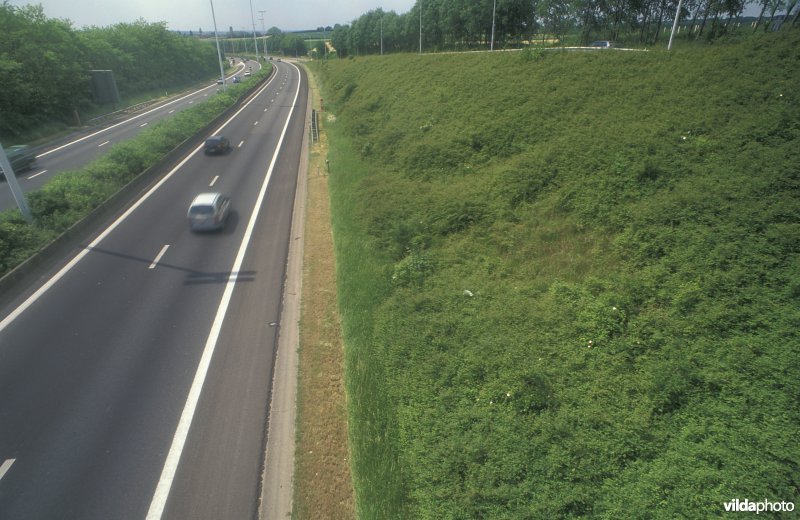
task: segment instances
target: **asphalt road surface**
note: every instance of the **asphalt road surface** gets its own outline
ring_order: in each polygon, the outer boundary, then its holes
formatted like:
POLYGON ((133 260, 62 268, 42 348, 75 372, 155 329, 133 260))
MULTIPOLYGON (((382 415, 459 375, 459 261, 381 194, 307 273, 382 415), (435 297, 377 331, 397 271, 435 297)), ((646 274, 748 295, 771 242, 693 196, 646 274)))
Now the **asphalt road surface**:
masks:
POLYGON ((216 132, 228 136, 234 148, 227 156, 204 156, 200 149, 182 161, 129 210, 102 229, 59 268, 0 311, 0 519, 253 519, 258 512, 273 370, 282 306, 282 295, 307 105, 307 82, 303 72, 291 63, 282 62, 267 86, 216 132), (218 191, 231 195, 233 212, 225 228, 217 233, 190 233, 185 213, 192 198, 202 191, 218 191))
MULTIPOLYGON (((30 169, 15 173, 23 192, 39 189, 54 176, 63 172, 78 169, 111 150, 115 144, 121 143, 135 136, 147 127, 206 100, 209 96, 213 96, 221 86, 214 83, 203 88, 150 107, 120 121, 73 136, 63 141, 46 146, 37 151, 36 160, 30 169)), ((10 190, 5 182, 0 182, 0 211, 17 207, 10 190)), ((248 66, 258 70, 261 66, 258 62, 252 61, 245 64, 239 62, 230 77, 241 75, 248 66)))

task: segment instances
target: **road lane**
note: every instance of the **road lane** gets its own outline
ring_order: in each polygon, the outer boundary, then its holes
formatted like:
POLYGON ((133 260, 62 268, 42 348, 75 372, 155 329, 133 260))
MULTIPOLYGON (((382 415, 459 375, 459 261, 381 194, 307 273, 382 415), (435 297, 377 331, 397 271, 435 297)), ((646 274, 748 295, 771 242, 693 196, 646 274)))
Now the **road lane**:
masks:
MULTIPOLYGON (((282 107, 292 105, 291 96, 276 90, 276 82, 225 128, 226 134, 246 145, 222 157, 191 156, 184 166, 50 289, 0 333, 0 460, 16 459, 0 483, 0 518, 144 518, 222 293, 231 275, 230 269, 269 159, 277 144, 277 131, 288 114, 286 109, 262 112, 274 95, 282 107), (224 232, 200 235, 189 232, 184 215, 195 193, 205 190, 216 175, 217 188, 232 195, 236 212, 224 232), (153 270, 148 268, 165 244, 170 244, 153 270), (254 112, 264 118, 259 126, 252 126, 254 112)), ((292 206, 272 197, 271 182, 263 214, 258 218, 252 251, 279 254, 268 258, 246 256, 232 300, 234 331, 252 330, 250 339, 225 340, 222 357, 213 359, 208 377, 223 389, 243 383, 246 388, 232 396, 204 390, 199 409, 211 406, 215 413, 201 412, 202 420, 190 431, 222 431, 224 436, 210 435, 211 442, 242 455, 241 471, 221 473, 230 487, 253 490, 245 495, 228 494, 221 484, 216 501, 239 511, 255 511, 271 366, 274 330, 257 317, 278 312, 285 257, 280 259, 281 243, 288 241, 281 214, 292 206), (250 286, 256 293, 245 292, 264 306, 241 302, 239 292, 250 286), (253 452, 256 471, 246 465, 253 452), (217 371, 231 363, 240 369, 217 371)), ((174 518, 184 518, 181 507, 202 489, 190 477, 218 467, 220 459, 206 460, 183 457, 175 485, 182 487, 174 518)), ((293 183, 298 168, 290 166, 274 173, 275 186, 293 183)), ((285 63, 278 72, 300 79, 298 70, 285 63)), ((187 449, 210 452, 189 438, 187 449)), ((292 132, 303 133, 303 123, 290 125, 292 132)), ((228 338, 227 322, 220 337, 228 338)))

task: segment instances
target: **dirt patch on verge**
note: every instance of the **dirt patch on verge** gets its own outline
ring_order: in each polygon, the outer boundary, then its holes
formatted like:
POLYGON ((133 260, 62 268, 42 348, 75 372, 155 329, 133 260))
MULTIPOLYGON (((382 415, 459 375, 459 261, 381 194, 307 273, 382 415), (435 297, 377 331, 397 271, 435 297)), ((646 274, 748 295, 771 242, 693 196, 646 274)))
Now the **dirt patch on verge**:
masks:
MULTIPOLYGON (((344 349, 337 305, 335 267, 328 189, 328 179, 326 163, 327 143, 324 133, 324 113, 319 113, 320 141, 312 143, 308 173, 304 242, 303 289, 301 310, 297 411, 297 441, 296 448, 293 519, 355 519, 354 495, 351 481, 346 400, 344 380, 344 349)), ((315 80, 309 72, 313 108, 320 112, 320 101, 315 80)))

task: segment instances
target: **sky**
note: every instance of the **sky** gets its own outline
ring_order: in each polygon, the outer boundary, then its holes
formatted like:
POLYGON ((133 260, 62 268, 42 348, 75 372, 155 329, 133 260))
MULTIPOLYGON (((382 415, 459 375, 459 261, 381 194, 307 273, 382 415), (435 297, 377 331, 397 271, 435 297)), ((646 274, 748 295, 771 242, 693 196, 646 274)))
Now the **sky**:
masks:
POLYGON ((131 23, 141 18, 148 22, 167 22, 167 29, 174 30, 213 32, 214 24, 211 11, 212 2, 218 31, 227 33, 229 29, 253 31, 253 18, 256 30, 262 31, 262 10, 264 30, 275 26, 284 31, 303 30, 349 23, 371 10, 380 8, 387 12, 407 13, 415 5, 415 0, 345 0, 341 2, 326 0, 252 0, 252 18, 250 7, 251 0, 9 0, 10 5, 42 4, 46 18, 68 19, 76 29, 91 26, 108 26, 120 23, 131 23))

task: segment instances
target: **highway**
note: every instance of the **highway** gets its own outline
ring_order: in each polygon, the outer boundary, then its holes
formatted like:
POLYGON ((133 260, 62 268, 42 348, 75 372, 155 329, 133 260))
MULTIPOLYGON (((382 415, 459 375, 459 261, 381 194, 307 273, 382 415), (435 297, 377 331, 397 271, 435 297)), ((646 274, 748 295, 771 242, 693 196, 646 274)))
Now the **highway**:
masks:
MULTIPOLYGON (((221 86, 214 83, 205 87, 157 104, 119 121, 69 137, 62 141, 48 145, 37 151, 36 160, 30 169, 16 173, 23 192, 37 190, 58 173, 78 169, 111 150, 115 144, 121 143, 133 137, 149 126, 206 100, 209 96, 213 96, 221 86)), ((10 190, 4 182, 0 182, 0 211, 17 207, 10 190)), ((242 72, 249 66, 255 71, 262 67, 256 60, 245 63, 238 62, 234 71, 228 78, 238 75, 243 78, 242 72)))
POLYGON ((304 131, 308 88, 304 73, 293 64, 282 62, 267 85, 217 131, 230 139, 234 149, 225 156, 205 156, 199 148, 168 173, 126 212, 104 225, 92 241, 79 248, 59 267, 0 312, 0 519, 251 519, 258 511, 266 431, 294 199, 304 131), (189 230, 185 212, 194 195, 204 191, 220 191, 231 196, 233 212, 224 230, 200 235, 189 230))

